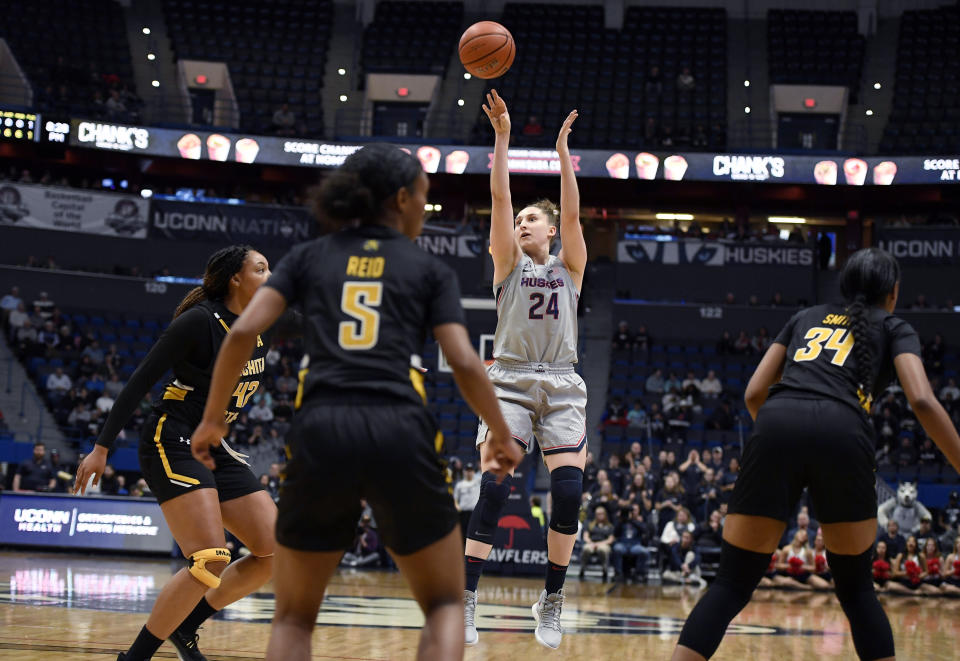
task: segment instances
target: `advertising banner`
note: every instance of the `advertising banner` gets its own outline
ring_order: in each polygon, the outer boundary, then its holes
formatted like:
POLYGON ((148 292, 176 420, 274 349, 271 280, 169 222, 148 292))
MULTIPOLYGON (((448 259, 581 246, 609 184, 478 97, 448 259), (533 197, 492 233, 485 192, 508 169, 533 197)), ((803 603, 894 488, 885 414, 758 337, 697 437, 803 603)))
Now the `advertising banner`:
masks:
POLYGON ((810 267, 814 262, 814 252, 812 248, 792 244, 742 243, 691 240, 679 241, 621 240, 618 244, 618 262, 670 265, 692 265, 707 266, 746 265, 787 266, 810 267))
MULTIPOLYGON (((632 180, 741 181, 849 186, 960 182, 960 157, 883 157, 778 155, 742 153, 732 154, 697 152, 650 152, 633 149, 611 150, 574 150, 570 153, 578 176, 632 180)), ((75 146, 175 158, 293 166, 330 168, 339 166, 346 157, 364 145, 357 143, 344 143, 272 136, 261 136, 208 131, 153 128, 75 119, 70 124, 69 144, 75 146)), ((467 174, 486 174, 489 170, 493 155, 493 147, 445 145, 397 144, 399 148, 416 155, 428 173, 467 174)), ((508 155, 510 172, 520 174, 559 175, 559 157, 553 149, 511 148, 508 155)))
POLYGON ((488 254, 488 237, 477 235, 463 235, 432 233, 420 234, 416 240, 419 246, 427 252, 438 257, 453 269, 457 276, 461 292, 466 295, 489 292, 487 280, 485 273, 489 261, 492 265, 492 257, 488 254))
POLYGON ((879 246, 896 257, 904 265, 947 265, 960 263, 960 228, 921 228, 890 228, 878 229, 876 233, 879 246))
POLYGON ((116 236, 127 238, 146 238, 147 216, 148 203, 138 196, 94 192, 78 189, 8 183, 0 183, 0 225, 116 236))
POLYGON ((111 497, 83 497, 5 492, 0 497, 0 544, 24 545, 62 549, 106 549, 170 554, 174 541, 156 501, 151 499, 111 497))
POLYGON ((188 202, 154 199, 150 205, 150 223, 149 234, 151 238, 180 239, 248 243, 254 246, 275 245, 290 245, 309 239, 316 223, 306 209, 297 207, 222 204, 203 202, 188 202))

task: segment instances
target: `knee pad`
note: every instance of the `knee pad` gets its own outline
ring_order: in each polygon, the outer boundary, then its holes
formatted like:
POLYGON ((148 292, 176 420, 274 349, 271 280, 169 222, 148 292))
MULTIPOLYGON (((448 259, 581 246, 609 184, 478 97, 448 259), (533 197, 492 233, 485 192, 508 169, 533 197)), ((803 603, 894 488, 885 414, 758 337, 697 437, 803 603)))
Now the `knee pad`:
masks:
POLYGON ((740 548, 723 541, 721 560, 716 579, 688 617, 679 637, 679 645, 689 648, 707 659, 711 658, 719 645, 730 622, 746 605, 769 564, 770 554, 758 553, 740 548))
POLYGON ((739 602, 739 607, 743 608, 749 601, 753 592, 766 572, 770 559, 770 555, 766 553, 759 553, 738 547, 722 539, 721 548, 721 557, 715 582, 726 587, 731 593, 736 595, 739 602))
POLYGON ((552 511, 549 528, 561 534, 573 535, 577 533, 578 525, 578 518, 582 495, 583 472, 580 468, 573 466, 561 466, 551 472, 552 511))
POLYGON ((873 549, 871 548, 859 555, 847 555, 835 554, 828 550, 827 555, 828 563, 836 585, 836 593, 841 605, 856 598, 857 593, 864 592, 874 593, 872 570, 872 557, 873 549))
POLYGON ((510 477, 505 477, 499 485, 495 475, 490 472, 483 472, 481 480, 480 496, 469 522, 467 537, 491 545, 501 513, 510 493, 510 477))
POLYGON ((850 624, 852 637, 857 654, 861 660, 870 660, 891 657, 895 654, 892 631, 887 618, 878 600, 873 587, 872 568, 872 548, 868 548, 864 553, 857 555, 847 555, 837 554, 827 551, 828 562, 835 582, 835 588, 838 599, 850 624))
POLYGON ((215 588, 219 587, 221 580, 219 576, 211 572, 206 568, 206 564, 211 561, 229 563, 231 560, 231 554, 228 548, 211 548, 198 551, 192 554, 188 558, 188 569, 190 573, 195 579, 211 588, 215 588))

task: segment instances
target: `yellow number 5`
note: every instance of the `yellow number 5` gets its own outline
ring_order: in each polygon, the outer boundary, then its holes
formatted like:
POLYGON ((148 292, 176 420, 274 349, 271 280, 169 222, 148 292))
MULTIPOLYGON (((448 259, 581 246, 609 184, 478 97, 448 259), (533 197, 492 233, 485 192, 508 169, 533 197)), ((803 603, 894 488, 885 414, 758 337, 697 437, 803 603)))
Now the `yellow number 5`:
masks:
POLYGON ((812 361, 819 357, 823 348, 834 351, 831 363, 838 366, 843 366, 853 348, 854 342, 852 334, 846 329, 841 328, 835 329, 820 327, 813 327, 808 330, 804 337, 808 342, 806 347, 796 351, 794 357, 795 362, 812 361))
POLYGON ((339 345, 346 350, 365 350, 374 347, 378 340, 379 332, 380 314, 375 308, 382 303, 382 282, 346 282, 342 291, 341 310, 357 321, 344 321, 339 324, 339 345))

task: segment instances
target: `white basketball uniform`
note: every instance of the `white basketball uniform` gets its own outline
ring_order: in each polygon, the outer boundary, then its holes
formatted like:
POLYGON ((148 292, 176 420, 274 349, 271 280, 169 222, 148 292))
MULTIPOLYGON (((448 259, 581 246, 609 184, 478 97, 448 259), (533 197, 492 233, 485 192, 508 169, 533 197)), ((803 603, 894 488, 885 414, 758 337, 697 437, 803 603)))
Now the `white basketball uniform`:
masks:
MULTIPOLYGON (((493 286, 497 304, 498 322, 494 339, 494 363, 486 370, 494 386, 501 410, 513 436, 529 454, 535 436, 544 455, 565 452, 579 452, 586 442, 586 389, 583 379, 576 373, 578 328, 577 309, 579 294, 571 276, 560 259, 552 254, 544 265, 538 265, 525 253, 504 282, 493 286)), ((476 442, 478 446, 486 439, 487 426, 481 419, 476 442)))

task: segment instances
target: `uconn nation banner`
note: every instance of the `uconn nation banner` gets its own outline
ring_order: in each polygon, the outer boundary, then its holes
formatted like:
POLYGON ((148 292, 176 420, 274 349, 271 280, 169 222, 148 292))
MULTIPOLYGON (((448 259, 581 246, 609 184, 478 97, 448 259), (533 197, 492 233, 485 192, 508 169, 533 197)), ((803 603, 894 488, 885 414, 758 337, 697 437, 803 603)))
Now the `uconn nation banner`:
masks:
POLYGON ((0 226, 9 226, 85 233, 127 238, 147 238, 147 202, 138 196, 134 196, 95 192, 78 189, 8 183, 1 183, 0 188, 0 226))
POLYGON ((188 202, 153 199, 150 204, 150 218, 149 237, 154 238, 180 239, 238 243, 248 243, 256 246, 269 245, 292 245, 310 238, 315 226, 314 218, 303 208, 292 207, 224 204, 201 202, 188 202))
POLYGON ((878 245, 898 259, 902 264, 915 265, 945 265, 960 264, 960 228, 920 228, 885 228, 877 231, 878 245))
POLYGON ((691 240, 680 241, 622 240, 618 244, 618 262, 686 266, 718 266, 731 265, 808 267, 814 264, 814 252, 812 248, 792 244, 736 243, 691 240))

